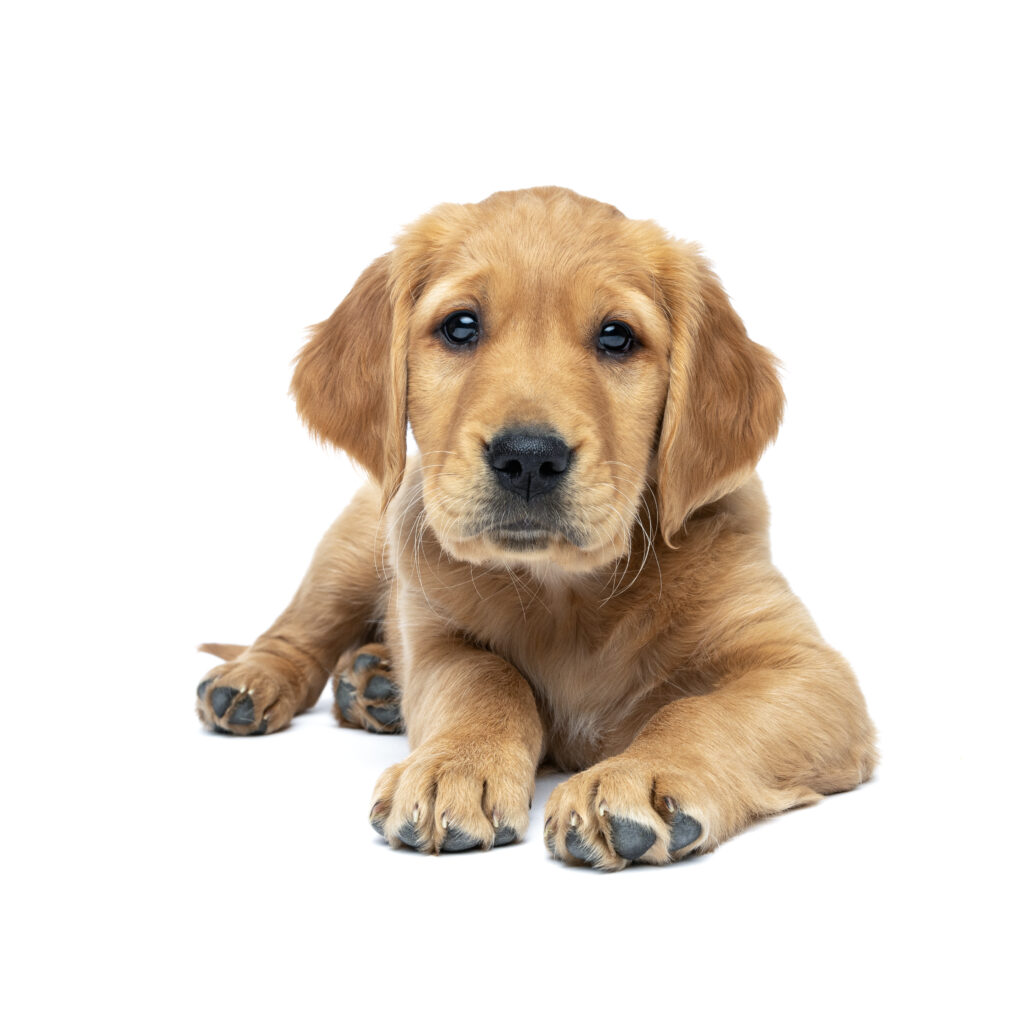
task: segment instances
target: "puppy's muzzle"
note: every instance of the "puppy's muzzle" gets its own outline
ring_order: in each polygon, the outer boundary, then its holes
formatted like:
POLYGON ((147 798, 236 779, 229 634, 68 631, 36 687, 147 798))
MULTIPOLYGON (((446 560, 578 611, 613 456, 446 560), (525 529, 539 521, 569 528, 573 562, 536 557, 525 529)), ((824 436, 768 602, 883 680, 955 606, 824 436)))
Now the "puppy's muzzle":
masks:
POLYGON ((571 450, 563 440, 555 434, 524 430, 511 430, 496 435, 486 447, 485 456, 498 484, 527 501, 555 490, 563 480, 571 460, 571 450))

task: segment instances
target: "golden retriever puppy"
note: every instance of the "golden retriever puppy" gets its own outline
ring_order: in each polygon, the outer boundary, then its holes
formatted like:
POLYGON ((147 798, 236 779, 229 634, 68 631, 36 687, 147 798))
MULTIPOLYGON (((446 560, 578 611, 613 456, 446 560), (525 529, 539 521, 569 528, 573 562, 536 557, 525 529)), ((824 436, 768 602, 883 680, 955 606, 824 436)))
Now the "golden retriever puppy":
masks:
POLYGON ((294 599, 272 627, 249 647, 206 646, 228 660, 198 686, 198 713, 209 727, 245 736, 277 731, 314 704, 332 675, 340 724, 408 733, 411 754, 378 780, 370 824, 391 843, 433 853, 504 845, 525 835, 537 768, 543 761, 576 774, 555 789, 547 805, 543 839, 553 856, 567 862, 617 870, 632 862, 663 864, 716 846, 753 820, 860 784, 875 765, 874 732, 856 681, 846 662, 828 646, 769 558, 767 506, 753 468, 778 429, 784 401, 771 354, 751 341, 700 251, 610 207, 557 187, 495 194, 479 204, 439 206, 401 235, 393 251, 372 263, 298 356, 292 388, 300 414, 316 435, 349 452, 373 477, 326 534, 294 599), (408 424, 422 454, 407 461, 408 424))

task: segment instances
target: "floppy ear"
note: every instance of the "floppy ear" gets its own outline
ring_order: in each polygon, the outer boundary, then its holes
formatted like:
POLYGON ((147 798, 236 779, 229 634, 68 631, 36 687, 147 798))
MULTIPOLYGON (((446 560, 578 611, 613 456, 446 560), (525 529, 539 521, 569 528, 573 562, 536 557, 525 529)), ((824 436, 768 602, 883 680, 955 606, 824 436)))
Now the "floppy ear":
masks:
POLYGON ((774 439, 780 425, 784 400, 773 354, 750 340, 717 277, 693 248, 680 246, 666 288, 673 328, 669 386, 658 449, 658 486, 662 533, 667 542, 681 529, 689 513, 735 489, 749 476, 767 445, 774 439))
POLYGON ((386 503, 399 487, 404 470, 406 451, 406 347, 404 338, 396 338, 390 284, 391 255, 386 255, 371 263, 329 319, 311 328, 311 338, 298 355, 291 386, 301 418, 318 437, 345 450, 372 474, 381 486, 386 503))

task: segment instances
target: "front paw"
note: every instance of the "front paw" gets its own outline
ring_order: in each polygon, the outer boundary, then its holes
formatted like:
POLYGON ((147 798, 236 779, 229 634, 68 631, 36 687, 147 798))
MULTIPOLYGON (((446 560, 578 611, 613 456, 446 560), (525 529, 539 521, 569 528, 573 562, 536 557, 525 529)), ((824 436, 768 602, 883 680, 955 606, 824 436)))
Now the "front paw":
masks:
POLYGON ((196 708, 199 719, 214 731, 239 735, 261 735, 282 729, 290 722, 297 709, 296 684, 270 660, 256 656, 244 656, 213 669, 199 685, 196 692, 196 708))
POLYGON ((685 778, 675 772, 661 771, 637 759, 622 754, 598 764, 560 784, 550 796, 545 812, 545 843, 553 856, 575 866, 585 864, 607 870, 618 870, 633 862, 666 864, 700 848, 707 840, 706 815, 696 807, 685 778))
POLYGON ((418 748, 406 760, 386 770, 376 785, 370 817, 371 826, 395 848, 405 845, 426 853, 455 852, 506 845, 519 839, 526 833, 536 771, 527 753, 493 743, 453 740, 434 740, 418 748))

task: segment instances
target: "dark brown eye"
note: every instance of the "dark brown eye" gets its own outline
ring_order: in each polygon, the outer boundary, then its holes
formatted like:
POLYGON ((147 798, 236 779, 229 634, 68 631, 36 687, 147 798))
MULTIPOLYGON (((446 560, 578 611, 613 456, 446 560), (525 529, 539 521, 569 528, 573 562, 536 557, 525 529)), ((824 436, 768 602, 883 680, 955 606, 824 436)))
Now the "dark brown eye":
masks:
POLYGON ((479 322, 475 313, 467 310, 459 310, 447 316, 440 326, 440 334, 450 345, 458 347, 465 347, 473 344, 479 340, 480 331, 479 322))
POLYGON ((635 335, 629 326, 619 321, 609 321, 600 329, 597 339, 598 348, 603 352, 616 355, 622 355, 632 350, 635 344, 635 335))

